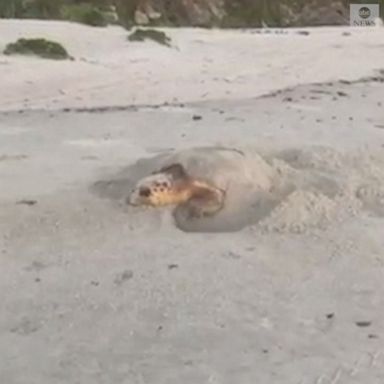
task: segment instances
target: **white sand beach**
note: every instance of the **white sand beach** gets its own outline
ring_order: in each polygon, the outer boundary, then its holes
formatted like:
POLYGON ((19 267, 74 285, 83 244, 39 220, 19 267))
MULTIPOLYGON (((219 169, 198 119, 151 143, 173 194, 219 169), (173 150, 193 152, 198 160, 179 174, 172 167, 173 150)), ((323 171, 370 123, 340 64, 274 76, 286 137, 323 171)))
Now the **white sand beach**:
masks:
POLYGON ((0 50, 20 37, 43 37, 63 43, 75 60, 59 62, 35 58, 0 55, 0 248, 1 262, 0 295, 0 383, 17 384, 95 383, 160 384, 240 383, 305 384, 375 384, 384 381, 383 275, 384 271, 384 28, 310 28, 279 31, 180 29, 162 29, 173 39, 171 49, 151 42, 135 43, 127 41, 127 31, 118 27, 94 28, 63 22, 0 20, 0 50), (179 161, 195 177, 208 179, 227 191, 225 208, 212 218, 189 219, 171 208, 157 209, 127 206, 126 199, 137 181, 162 166, 179 161))

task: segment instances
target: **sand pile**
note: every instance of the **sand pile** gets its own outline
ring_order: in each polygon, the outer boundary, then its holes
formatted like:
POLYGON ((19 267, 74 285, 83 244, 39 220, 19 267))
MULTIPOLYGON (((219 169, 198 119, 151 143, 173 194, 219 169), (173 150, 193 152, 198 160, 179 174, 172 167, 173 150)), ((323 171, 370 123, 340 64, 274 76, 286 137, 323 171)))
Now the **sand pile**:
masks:
MULTIPOLYGON (((152 158, 142 159, 133 165, 124 169, 112 179, 97 182, 93 187, 97 194, 119 202, 121 207, 138 180, 163 167, 175 163, 181 163, 191 176, 214 183, 218 187, 226 190, 225 208, 214 217, 193 219, 186 217, 181 210, 172 208, 175 223, 179 229, 189 232, 217 232, 236 231, 249 226, 265 231, 300 233, 313 229, 323 229, 333 222, 344 220, 363 211, 384 216, 384 175, 383 158, 379 156, 366 156, 362 153, 344 154, 330 148, 314 146, 302 149, 294 149, 260 154, 256 148, 239 149, 223 148, 194 148, 160 155, 152 158)), ((139 210, 151 220, 151 215, 158 209, 125 207, 128 215, 139 210)))
POLYGON ((261 223, 264 228, 270 231, 276 231, 283 232, 287 231, 291 232, 300 233, 304 231, 309 227, 319 227, 323 228, 329 221, 335 217, 337 205, 333 200, 322 194, 298 189, 286 197, 261 223))

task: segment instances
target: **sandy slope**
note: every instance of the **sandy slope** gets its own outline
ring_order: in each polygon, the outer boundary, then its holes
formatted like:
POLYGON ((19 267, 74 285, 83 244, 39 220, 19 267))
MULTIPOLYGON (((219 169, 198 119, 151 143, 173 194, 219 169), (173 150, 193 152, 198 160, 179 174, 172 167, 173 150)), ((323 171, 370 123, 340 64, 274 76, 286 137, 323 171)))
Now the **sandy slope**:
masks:
POLYGON ((125 32, 114 28, 100 30, 59 23, 1 21, 0 41, 26 34, 59 37, 77 57, 84 57, 88 62, 50 63, 33 59, 0 57, 2 82, 0 124, 0 383, 14 384, 98 383, 157 384, 237 383, 380 384, 384 378, 383 322, 384 112, 384 75, 372 69, 383 68, 383 50, 378 49, 382 30, 352 30, 352 36, 342 36, 342 29, 312 29, 310 35, 261 36, 248 32, 181 30, 171 32, 180 50, 169 50, 149 44, 137 46, 124 42, 125 32), (228 204, 217 218, 192 222, 171 214, 172 210, 139 209, 125 206, 124 199, 136 180, 160 164, 177 158, 200 177, 209 177, 228 186, 228 204), (193 102, 178 106, 72 111, 60 109, 172 101, 172 97, 193 102), (289 85, 293 88, 262 97, 257 95, 289 85), (357 80, 353 82, 328 81, 339 78, 357 80), (201 147, 228 148, 222 152, 201 147))
POLYGON ((159 104, 165 102, 222 99, 241 99, 263 94, 275 89, 316 81, 320 82, 342 78, 353 79, 363 76, 375 69, 384 67, 384 53, 382 47, 384 28, 360 29, 330 28, 310 30, 310 36, 299 35, 296 30, 290 30, 287 35, 274 34, 262 36, 249 31, 188 30, 165 30, 172 38, 175 48, 169 49, 153 44, 140 44, 127 42, 127 31, 117 27, 104 28, 90 28, 75 24, 54 22, 16 21, 0 20, 0 49, 20 37, 46 37, 62 42, 72 55, 76 58, 75 62, 56 63, 18 58, 1 58, 0 69, 2 88, 0 99, 0 109, 73 107, 84 106, 142 104, 159 104), (342 36, 345 31, 351 32, 351 36, 342 36))

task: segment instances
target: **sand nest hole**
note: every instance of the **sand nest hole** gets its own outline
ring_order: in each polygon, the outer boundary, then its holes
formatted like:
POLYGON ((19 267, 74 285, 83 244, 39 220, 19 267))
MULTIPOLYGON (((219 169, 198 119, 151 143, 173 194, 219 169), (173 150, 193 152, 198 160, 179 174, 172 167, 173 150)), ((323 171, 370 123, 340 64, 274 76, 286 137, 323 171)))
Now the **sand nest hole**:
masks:
POLYGON ((265 231, 300 233, 316 228, 325 228, 331 223, 355 215, 363 209, 367 212, 384 217, 384 184, 380 184, 384 178, 384 161, 360 154, 346 155, 329 148, 317 147, 279 151, 262 155, 255 149, 239 149, 206 147, 188 149, 139 160, 134 164, 124 169, 111 179, 98 181, 93 186, 93 190, 100 196, 115 200, 130 215, 145 215, 145 220, 150 220, 163 211, 172 212, 173 220, 178 228, 187 232, 228 232, 237 231, 249 226, 255 226, 265 231), (147 207, 148 199, 155 205, 165 205, 161 207, 147 207), (171 190, 171 194, 177 189, 177 198, 166 194, 171 190))

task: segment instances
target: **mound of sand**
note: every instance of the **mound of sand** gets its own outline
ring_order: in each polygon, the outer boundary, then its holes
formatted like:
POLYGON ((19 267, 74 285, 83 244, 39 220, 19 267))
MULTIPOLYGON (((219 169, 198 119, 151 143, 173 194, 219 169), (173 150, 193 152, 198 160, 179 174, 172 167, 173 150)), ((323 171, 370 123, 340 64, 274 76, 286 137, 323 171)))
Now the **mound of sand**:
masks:
MULTIPOLYGON (((97 182, 94 187, 99 195, 113 199, 123 204, 138 180, 163 167, 175 163, 181 163, 191 176, 208 181, 226 190, 225 208, 212 218, 190 219, 180 208, 172 209, 175 222, 178 228, 188 232, 217 232, 236 231, 250 225, 268 231, 300 233, 313 229, 323 229, 336 220, 340 221, 351 215, 355 215, 360 208, 384 215, 384 186, 374 184, 381 171, 380 158, 365 157, 360 154, 346 155, 329 148, 315 146, 310 148, 286 150, 282 152, 260 155, 256 149, 238 149, 209 147, 203 148, 195 148, 164 154, 151 158, 141 159, 131 166, 122 170, 114 179, 97 182), (365 184, 368 179, 373 179, 372 183, 365 184)), ((126 208, 128 212, 141 210, 143 215, 148 215, 148 221, 156 209, 126 208)))
POLYGON ((309 228, 324 228, 335 216, 337 212, 337 205, 335 201, 320 193, 316 193, 298 189, 281 201, 281 203, 259 224, 268 231, 300 233, 304 232, 309 228))

